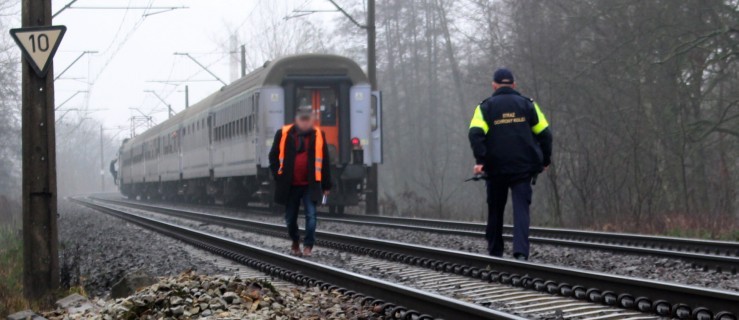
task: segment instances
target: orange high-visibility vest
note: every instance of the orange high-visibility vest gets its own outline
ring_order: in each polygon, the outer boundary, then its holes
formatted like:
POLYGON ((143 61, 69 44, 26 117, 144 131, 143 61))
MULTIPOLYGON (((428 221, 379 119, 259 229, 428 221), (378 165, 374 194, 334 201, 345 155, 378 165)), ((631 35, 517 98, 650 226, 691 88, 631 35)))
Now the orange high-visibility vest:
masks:
MULTIPOLYGON (((320 129, 316 127, 314 130, 316 135, 315 144, 315 158, 314 162, 315 172, 315 181, 320 182, 322 181, 322 170, 323 152, 323 148, 324 142, 322 133, 320 129)), ((279 166, 278 175, 282 175, 285 156, 286 153, 285 150, 287 138, 290 130, 294 125, 290 124, 282 127, 282 130, 279 148, 279 166)))

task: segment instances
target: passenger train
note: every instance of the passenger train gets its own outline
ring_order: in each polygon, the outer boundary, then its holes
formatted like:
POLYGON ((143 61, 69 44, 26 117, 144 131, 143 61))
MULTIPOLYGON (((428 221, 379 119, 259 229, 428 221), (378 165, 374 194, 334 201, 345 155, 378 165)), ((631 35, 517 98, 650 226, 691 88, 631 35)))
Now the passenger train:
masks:
POLYGON ((116 170, 110 165, 122 194, 130 198, 177 200, 208 203, 228 204, 254 202, 273 204, 273 179, 270 172, 268 155, 276 131, 284 125, 293 121, 296 108, 305 105, 311 105, 317 116, 317 123, 326 135, 332 167, 333 190, 328 200, 330 211, 342 213, 345 207, 358 205, 362 201, 370 165, 382 163, 381 94, 372 91, 366 75, 356 62, 342 56, 319 54, 304 54, 284 57, 267 63, 262 67, 222 88, 199 102, 139 135, 125 140, 119 150, 116 170))

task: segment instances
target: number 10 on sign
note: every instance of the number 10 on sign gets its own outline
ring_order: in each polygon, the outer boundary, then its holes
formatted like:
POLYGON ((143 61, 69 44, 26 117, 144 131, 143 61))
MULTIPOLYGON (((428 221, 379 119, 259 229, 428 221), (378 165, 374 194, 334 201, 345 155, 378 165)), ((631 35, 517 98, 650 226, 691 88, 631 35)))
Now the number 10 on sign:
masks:
POLYGON ((47 26, 43 27, 34 27, 14 29, 10 29, 10 34, 21 49, 25 58, 39 77, 45 77, 54 55, 66 30, 66 26, 47 26))

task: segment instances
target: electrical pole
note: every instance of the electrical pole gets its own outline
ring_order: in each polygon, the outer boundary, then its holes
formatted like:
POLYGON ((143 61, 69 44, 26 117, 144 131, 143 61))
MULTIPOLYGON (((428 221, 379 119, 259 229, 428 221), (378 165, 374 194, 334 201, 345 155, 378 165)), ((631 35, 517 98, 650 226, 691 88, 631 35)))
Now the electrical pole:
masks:
POLYGON ((246 54, 245 45, 241 45, 240 49, 241 59, 241 76, 242 78, 246 76, 246 54))
MULTIPOLYGON (((54 292, 59 285, 56 173, 53 67, 49 65, 46 75, 40 75, 34 70, 30 61, 26 58, 22 64, 22 115, 23 231, 23 251, 24 263, 23 274, 24 294, 27 299, 37 300, 54 292)), ((23 28, 51 26, 51 0, 23 0, 22 5, 22 24, 23 28)), ((41 42, 42 36, 36 34, 36 38, 30 40, 35 44, 42 44, 31 48, 34 54, 46 53, 50 49, 49 36, 43 35, 47 40, 45 44, 41 42)))
POLYGON ((105 192, 105 177, 104 156, 104 146, 103 137, 104 131, 102 123, 100 126, 100 165, 101 171, 100 169, 101 181, 101 188, 102 192, 105 192))
POLYGON ((185 91, 184 89, 185 97, 185 109, 189 108, 189 86, 187 85, 185 85, 185 91))
MULTIPOLYGON (((375 0, 368 0, 367 17, 366 28, 367 26, 367 51, 368 77, 373 91, 378 90, 376 74, 376 35, 375 12, 375 0)), ((378 169, 378 165, 373 163, 371 167, 367 181, 369 191, 366 197, 366 214, 379 214, 379 209, 378 200, 379 196, 378 169)))

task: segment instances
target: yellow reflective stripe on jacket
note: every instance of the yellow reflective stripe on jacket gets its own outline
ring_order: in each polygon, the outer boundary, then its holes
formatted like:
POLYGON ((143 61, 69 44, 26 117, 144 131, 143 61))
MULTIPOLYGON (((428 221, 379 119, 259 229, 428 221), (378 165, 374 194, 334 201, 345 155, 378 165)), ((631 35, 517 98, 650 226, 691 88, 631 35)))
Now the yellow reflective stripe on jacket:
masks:
POLYGON ((545 130, 548 126, 548 122, 545 116, 536 102, 533 102, 536 112, 538 120, 538 123, 532 127, 532 131, 534 134, 538 134, 545 130))
POLYGON ((475 110, 469 127, 470 129, 475 128, 479 128, 483 130, 486 135, 489 129, 487 122, 485 121, 481 110, 480 105, 478 105, 475 110))

